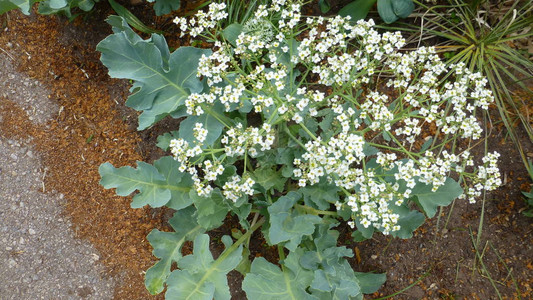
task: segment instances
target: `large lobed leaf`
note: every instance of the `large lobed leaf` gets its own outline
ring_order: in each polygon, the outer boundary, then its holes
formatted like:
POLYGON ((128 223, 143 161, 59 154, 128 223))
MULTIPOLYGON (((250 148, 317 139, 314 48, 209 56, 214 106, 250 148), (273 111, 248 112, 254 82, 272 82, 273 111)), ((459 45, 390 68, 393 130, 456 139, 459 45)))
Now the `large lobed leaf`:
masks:
POLYGON ((190 206, 175 213, 169 222, 175 232, 162 232, 155 229, 146 237, 154 249, 153 254, 161 260, 147 270, 145 277, 145 286, 151 294, 158 294, 162 292, 164 288, 164 284, 169 276, 171 267, 173 262, 178 262, 182 258, 181 249, 183 245, 186 241, 192 241, 198 235, 205 231, 196 221, 193 217, 195 211, 194 207, 190 206))
POLYGON ((460 185, 453 179, 448 177, 445 182, 444 185, 439 187, 437 191, 433 192, 432 191, 433 186, 419 183, 414 187, 412 191, 412 195, 416 196, 416 201, 419 205, 424 211, 429 218, 433 217, 436 213, 437 208, 440 206, 445 206, 449 205, 452 201, 461 195, 463 191, 460 185))
POLYGON ((337 224, 330 225, 319 225, 313 237, 314 250, 305 251, 300 260, 300 264, 304 268, 314 272, 313 276, 313 280, 310 285, 312 293, 320 299, 362 299, 361 288, 353 270, 345 258, 353 256, 353 252, 345 247, 336 247, 339 232, 329 229, 337 224))
POLYGON ((168 288, 165 297, 168 300, 194 299, 195 300, 213 300, 211 299, 223 300, 231 298, 226 275, 238 265, 242 258, 242 244, 238 247, 232 246, 232 242, 230 236, 224 236, 221 241, 226 245, 226 249, 215 262, 209 249, 209 236, 206 234, 201 234, 195 238, 194 243, 193 254, 183 257, 179 262, 178 266, 180 269, 172 272, 167 281, 168 288))
POLYGON ((268 239, 271 244, 278 244, 282 242, 287 242, 283 245, 291 251, 295 251, 304 236, 313 234, 315 228, 315 224, 321 223, 322 219, 318 216, 305 214, 292 209, 296 202, 301 199, 301 194, 297 192, 291 191, 286 195, 279 198, 275 203, 268 207, 268 211, 270 215, 270 227, 268 230, 268 239))
POLYGON ((288 299, 295 300, 318 299, 305 291, 310 284, 313 278, 313 272, 304 269, 298 264, 303 251, 299 248, 298 251, 291 252, 282 263, 283 266, 281 270, 275 265, 269 262, 265 259, 261 257, 255 258, 252 264, 250 273, 244 279, 242 286, 247 295, 248 299, 261 300, 283 300, 288 299))
POLYGON ((109 70, 109 76, 116 78, 121 78, 135 80, 132 89, 133 93, 126 102, 128 106, 143 112, 139 117, 139 130, 145 129, 169 114, 183 107, 185 99, 192 93, 202 92, 203 86, 196 76, 198 61, 202 55, 208 55, 212 51, 208 49, 199 49, 191 47, 181 47, 172 53, 169 52, 168 46, 161 35, 155 34, 149 39, 143 40, 131 29, 123 18, 115 16, 110 16, 107 22, 113 26, 114 34, 109 36, 97 45, 97 50, 101 52, 101 61, 109 70))
POLYGON ((192 202, 189 194, 192 184, 192 180, 189 174, 178 172, 179 164, 171 157, 167 156, 158 160, 152 165, 139 161, 137 163, 137 170, 129 166, 115 168, 111 163, 104 163, 99 167, 99 171, 101 178, 100 183, 105 189, 116 188, 117 195, 122 196, 127 196, 139 189, 139 193, 134 196, 131 205, 132 208, 139 208, 145 205, 149 205, 153 207, 159 207, 166 205, 177 210, 189 206, 192 202))

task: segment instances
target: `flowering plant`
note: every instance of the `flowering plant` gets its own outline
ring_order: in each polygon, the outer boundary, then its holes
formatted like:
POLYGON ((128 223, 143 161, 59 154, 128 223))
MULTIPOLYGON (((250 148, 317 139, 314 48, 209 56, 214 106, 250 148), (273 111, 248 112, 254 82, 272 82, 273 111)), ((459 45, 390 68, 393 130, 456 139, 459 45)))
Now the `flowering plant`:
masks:
POLYGON ((160 261, 146 272, 146 286, 151 293, 161 293, 166 282, 168 299, 230 299, 226 275, 235 268, 244 274, 243 289, 251 299, 362 299, 362 293, 373 293, 384 281, 384 274, 366 274, 354 272, 345 258, 354 256, 351 250, 336 244, 339 233, 335 228, 344 222, 353 229, 353 237, 357 242, 370 238, 375 231, 407 239, 426 217, 411 204, 415 204, 429 217, 434 217, 437 207, 447 205, 457 198, 466 198, 471 202, 484 191, 490 191, 500 184, 496 153, 488 154, 477 166, 470 152, 469 141, 481 138, 482 129, 475 116, 478 111, 487 109, 492 100, 491 92, 485 88, 486 79, 458 64, 448 67, 440 61, 433 48, 422 47, 414 51, 402 51, 405 42, 399 33, 377 33, 372 20, 350 23, 349 17, 322 18, 301 16, 299 1, 275 0, 268 5, 260 5, 251 19, 222 28, 219 24, 226 18, 225 5, 214 3, 191 19, 175 18, 183 33, 212 42, 212 50, 181 47, 171 54, 162 36, 155 34, 148 40, 140 39, 119 16, 108 18, 115 33, 100 43, 98 48, 111 76, 135 81, 127 105, 141 111, 138 129, 145 129, 164 117, 184 118, 178 130, 159 136, 158 146, 173 153, 150 164, 139 162, 136 169, 129 167, 116 168, 107 162, 99 167, 104 188, 117 188, 117 194, 125 196, 138 189, 131 207, 165 205, 178 211, 169 222, 177 232, 152 231, 148 237, 160 261), (202 233, 221 225, 228 213, 236 215, 245 233, 237 234, 235 243, 229 235, 222 238, 226 249, 215 261, 209 251, 209 236, 202 233), (260 228, 268 245, 277 245, 281 268, 260 257, 250 262, 248 246, 252 233, 260 228), (181 248, 185 241, 194 241, 193 254, 182 257, 181 248), (174 261, 179 269, 170 271, 174 261))

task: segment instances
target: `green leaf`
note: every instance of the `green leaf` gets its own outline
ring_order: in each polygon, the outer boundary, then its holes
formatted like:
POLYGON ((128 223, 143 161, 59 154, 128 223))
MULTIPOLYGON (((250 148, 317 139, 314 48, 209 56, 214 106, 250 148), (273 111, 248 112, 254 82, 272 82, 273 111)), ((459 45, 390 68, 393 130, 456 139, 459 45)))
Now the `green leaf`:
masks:
POLYGON ((214 189, 209 197, 202 197, 197 194, 195 190, 191 189, 190 196, 192 198, 197 209, 197 215, 198 223, 208 230, 219 227, 223 222, 229 210, 229 206, 225 202, 226 200, 221 193, 219 189, 214 189))
POLYGON ((30 1, 28 0, 22 0, 24 1, 18 0, 0 0, 0 14, 2 14, 8 11, 13 10, 19 8, 24 14, 29 15, 29 10, 31 6, 33 4, 32 2, 30 6, 30 1))
POLYGON ((367 273, 355 272, 355 275, 359 282, 361 289, 362 293, 367 294, 371 294, 375 292, 385 283, 386 279, 386 275, 385 273, 381 274, 367 273))
POLYGON ((327 13, 331 8, 331 6, 328 0, 318 0, 318 4, 320 9, 322 13, 327 13))
POLYGON ((368 13, 371 8, 376 2, 376 0, 358 0, 351 2, 345 6, 337 13, 341 16, 351 16, 351 21, 357 21, 363 19, 365 19, 368 13))
POLYGON ((22 12, 26 15, 29 15, 30 13, 31 8, 36 1, 37 0, 0 0, 0 14, 2 14, 8 11, 19 8, 21 12, 22 12))
POLYGON ((388 206, 392 209, 392 211, 400 216, 397 223, 400 227, 400 230, 391 232, 392 236, 404 239, 407 239, 412 237, 414 230, 415 230, 424 223, 425 219, 424 215, 418 211, 414 210, 410 210, 405 205, 399 206, 392 204, 388 206))
POLYGON ((291 251, 295 251, 304 235, 311 235, 315 229, 314 225, 323 222, 320 217, 313 215, 301 214, 297 211, 292 209, 294 205, 301 197, 299 193, 292 191, 286 195, 279 198, 275 203, 268 207, 268 211, 270 215, 270 227, 268 230, 268 236, 270 244, 278 244, 282 242, 287 242, 284 246, 291 251))
POLYGON ((191 241, 199 234, 205 231, 196 221, 192 216, 195 212, 195 208, 191 206, 175 213, 173 217, 168 221, 176 232, 162 232, 156 229, 151 231, 147 238, 154 249, 152 254, 161 259, 156 264, 147 270, 145 277, 145 286, 151 294, 158 294, 162 292, 164 288, 163 284, 167 280, 173 262, 177 262, 182 258, 181 248, 186 241, 191 241))
POLYGON ((171 200, 165 205, 168 207, 177 210, 184 208, 192 204, 192 200, 189 196, 188 191, 193 184, 191 176, 187 173, 183 173, 179 171, 179 164, 172 156, 165 156, 154 162, 154 165, 158 172, 164 176, 166 185, 170 187, 169 188, 171 195, 171 200))
POLYGON ((287 179, 281 175, 281 171, 277 171, 269 167, 262 167, 255 170, 252 176, 255 182, 265 189, 265 191, 269 191, 271 188, 275 188, 278 191, 282 192, 284 189, 285 183, 287 179))
POLYGON ((178 139, 179 137, 178 131, 172 131, 168 133, 164 133, 163 135, 158 136, 156 145, 160 148, 165 151, 169 151, 170 141, 174 139, 178 139))
POLYGON ((206 113, 205 114, 198 116, 193 115, 188 117, 180 123, 179 134, 180 138, 192 143, 196 140, 193 133, 196 123, 201 123, 204 129, 208 131, 206 138, 204 142, 204 147, 213 145, 222 133, 224 126, 219 120, 210 114, 206 113))
POLYGON ((414 4, 412 0, 392 0, 392 5, 395 15, 399 17, 400 18, 405 18, 409 16, 415 8, 414 4))
POLYGON ((340 188, 335 185, 326 183, 325 180, 323 180, 317 184, 309 186, 304 187, 299 190, 303 195, 305 204, 310 206, 315 207, 321 210, 325 210, 329 209, 331 203, 334 203, 339 200, 338 192, 340 191, 340 188))
MULTIPOLYGON (((168 14, 173 11, 178 10, 180 7, 180 0, 155 0, 155 2, 154 9, 157 16, 168 14)), ((147 0, 150 2, 154 2, 154 0, 147 0)))
POLYGON ((338 224, 330 224, 328 225, 318 225, 312 240, 315 249, 308 251, 301 257, 300 262, 301 266, 309 270, 314 271, 314 277, 311 286, 313 293, 321 299, 351 299, 361 294, 359 284, 351 267, 345 257, 353 257, 353 252, 345 247, 337 247, 337 240, 339 233, 334 230, 329 230, 338 224))
POLYGON ((226 247, 226 249, 215 262, 209 250, 210 243, 208 234, 201 234, 196 237, 194 241, 193 254, 183 257, 179 262, 178 266, 180 269, 172 272, 167 281, 167 291, 165 295, 165 299, 170 300, 183 300, 187 299, 202 300, 210 300, 214 299, 227 300, 231 298, 226 275, 238 265, 241 260, 242 244, 238 247, 233 247, 230 236, 223 236, 222 240, 226 247))
POLYGON ((440 186, 438 190, 432 193, 432 185, 427 185, 423 183, 419 183, 413 188, 412 193, 413 196, 416 196, 416 201, 419 205, 424 211, 429 218, 433 217, 436 213, 437 208, 440 206, 447 206, 455 199, 463 193, 461 186, 454 180, 448 177, 445 182, 443 186, 440 186))
POLYGON ((133 93, 126 102, 128 106, 143 112, 139 117, 139 130, 147 128, 165 116, 177 110, 184 105, 184 101, 191 92, 202 92, 203 85, 196 76, 196 72, 199 58, 203 55, 208 55, 212 51, 208 49, 198 49, 190 47, 181 47, 166 58, 168 47, 161 36, 154 34, 149 40, 143 40, 134 33, 123 18, 111 16, 107 22, 113 25, 120 21, 120 27, 113 28, 115 33, 109 36, 97 45, 97 50, 102 53, 101 61, 109 70, 109 76, 116 78, 122 78, 134 80, 134 84, 132 88, 133 93))
POLYGON ((318 299, 305 292, 312 280, 313 273, 300 267, 298 261, 302 252, 300 251, 290 253, 283 263, 283 266, 281 270, 275 265, 269 262, 262 257, 255 258, 252 264, 250 273, 243 279, 242 288, 246 293, 248 299, 261 300, 280 300, 291 299, 295 300, 318 299))
POLYGON ((378 12, 381 18, 388 24, 392 23, 398 19, 398 17, 394 12, 394 10, 392 4, 392 0, 377 0, 377 4, 378 12))
POLYGON ((222 36, 228 41, 229 41, 232 46, 236 47, 236 41, 238 37, 242 31, 243 26, 242 25, 237 23, 233 23, 226 27, 222 32, 222 36))
POLYGON ((109 163, 102 164, 99 168, 99 172, 101 177, 100 183, 105 189, 116 188, 117 195, 122 196, 127 196, 136 190, 140 190, 138 194, 134 196, 131 205, 132 208, 140 208, 147 204, 153 207, 159 207, 171 202, 173 208, 182 208, 192 204, 188 195, 192 181, 189 174, 177 172, 178 165, 176 161, 170 157, 163 157, 152 165, 138 161, 137 164, 137 169, 127 166, 119 168, 115 168, 109 163))

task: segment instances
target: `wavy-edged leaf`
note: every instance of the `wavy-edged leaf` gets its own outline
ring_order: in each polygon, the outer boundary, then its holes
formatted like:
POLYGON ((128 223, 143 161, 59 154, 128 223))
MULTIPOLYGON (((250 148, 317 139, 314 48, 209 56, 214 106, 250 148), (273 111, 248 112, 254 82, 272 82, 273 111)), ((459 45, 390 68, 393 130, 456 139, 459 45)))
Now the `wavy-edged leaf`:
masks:
POLYGON ((390 207, 394 213, 399 215, 398 224, 400 226, 400 230, 391 232, 390 234, 395 237, 406 239, 411 238, 413 235, 414 230, 415 230, 425 222, 425 216, 417 210, 411 210, 407 207, 403 205, 399 206, 392 204, 388 207, 390 207))
POLYGON ((313 239, 314 249, 306 252, 302 256, 299 263, 305 268, 314 272, 314 276, 311 285, 312 293, 322 299, 352 299, 359 296, 362 297, 358 281, 355 276, 354 272, 345 258, 353 256, 353 252, 345 247, 337 247, 337 240, 339 233, 334 230, 329 230, 337 224, 330 225, 319 225, 314 235, 313 239))
POLYGON ((250 273, 247 274, 243 281, 242 286, 247 295, 248 299, 261 300, 297 300, 318 299, 305 291, 312 281, 313 275, 311 271, 303 269, 298 262, 303 251, 298 247, 298 250, 289 254, 282 264, 283 266, 281 270, 275 265, 269 262, 265 259, 261 257, 255 258, 252 264, 250 273))
POLYGON ((178 262, 182 257, 181 248, 186 241, 192 241, 199 234, 203 233, 205 230, 198 224, 193 216, 195 212, 195 208, 191 206, 176 212, 169 222, 175 232, 162 232, 156 229, 151 231, 147 238, 154 249, 152 254, 161 259, 156 264, 147 270, 145 277, 145 285, 148 291, 152 294, 158 294, 162 292, 164 288, 164 284, 169 276, 171 267, 174 262, 178 262))
POLYGON ((145 205, 149 205, 153 207, 160 207, 168 203, 170 207, 177 209, 183 208, 190 205, 192 202, 188 195, 192 182, 190 175, 178 172, 178 163, 171 157, 163 157, 152 165, 139 161, 137 163, 137 169, 127 166, 116 169, 111 163, 104 163, 99 167, 99 171, 101 178, 100 183, 105 189, 116 188, 117 195, 122 196, 127 196, 137 190, 140 192, 132 198, 131 208, 139 208, 145 205))
POLYGON ((275 203, 268 207, 268 211, 270 215, 270 227, 268 230, 268 239, 271 244, 278 244, 282 242, 286 242, 284 246, 291 251, 295 251, 300 242, 304 235, 312 235, 315 229, 315 224, 321 223, 322 219, 319 217, 314 215, 302 214, 297 211, 292 209, 295 203, 301 199, 301 194, 293 191, 291 191, 286 195, 279 198, 275 203))
POLYGON ((304 187, 300 189, 304 197, 305 204, 309 206, 315 207, 321 210, 325 210, 329 208, 331 203, 334 203, 339 200, 338 192, 341 191, 340 188, 333 184, 329 184, 323 180, 317 184, 304 187))
POLYGON ((460 185, 453 179, 448 177, 445 182, 444 185, 439 187, 437 191, 433 192, 432 191, 433 186, 422 183, 418 183, 412 190, 412 195, 416 197, 416 201, 419 205, 424 211, 429 218, 433 217, 436 213, 437 208, 440 206, 445 206, 449 205, 452 201, 461 195, 463 191, 460 185))
POLYGON ((203 85, 196 76, 198 61, 201 56, 212 52, 208 49, 199 49, 191 47, 181 47, 169 55, 167 60, 168 47, 164 41, 163 37, 154 33, 150 39, 144 40, 140 39, 127 24, 123 18, 112 16, 107 21, 112 25, 121 24, 119 28, 114 28, 115 33, 109 36, 97 45, 97 50, 101 52, 101 61, 109 70, 109 75, 115 78, 134 79, 133 92, 125 103, 130 107, 143 112, 139 117, 139 130, 145 129, 164 117, 180 108, 190 93, 202 91, 203 85))
POLYGON ((190 195, 197 209, 197 215, 198 223, 208 230, 218 227, 222 224, 226 216, 229 211, 229 206, 225 202, 226 200, 218 188, 214 189, 208 197, 203 197, 198 195, 195 190, 191 189, 190 195))
POLYGON ((179 269, 172 272, 167 280, 167 291, 164 297, 168 300, 183 300, 187 299, 202 300, 213 300, 211 299, 224 300, 230 300, 230 293, 226 275, 238 265, 242 258, 242 244, 238 247, 233 246, 230 236, 223 236, 222 241, 227 249, 215 260, 214 260, 209 249, 210 240, 208 234, 201 234, 195 238, 194 243, 193 254, 181 258, 178 264, 179 269))

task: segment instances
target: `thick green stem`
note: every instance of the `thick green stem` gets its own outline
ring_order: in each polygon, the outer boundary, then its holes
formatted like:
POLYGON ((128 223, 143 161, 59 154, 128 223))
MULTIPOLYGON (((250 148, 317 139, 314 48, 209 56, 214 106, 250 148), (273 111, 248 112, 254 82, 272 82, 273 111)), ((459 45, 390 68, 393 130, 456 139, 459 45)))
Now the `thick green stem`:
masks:
POLYGON ((304 210, 314 215, 328 215, 337 217, 338 215, 336 212, 330 211, 319 210, 311 207, 299 204, 295 204, 296 207, 304 210))

